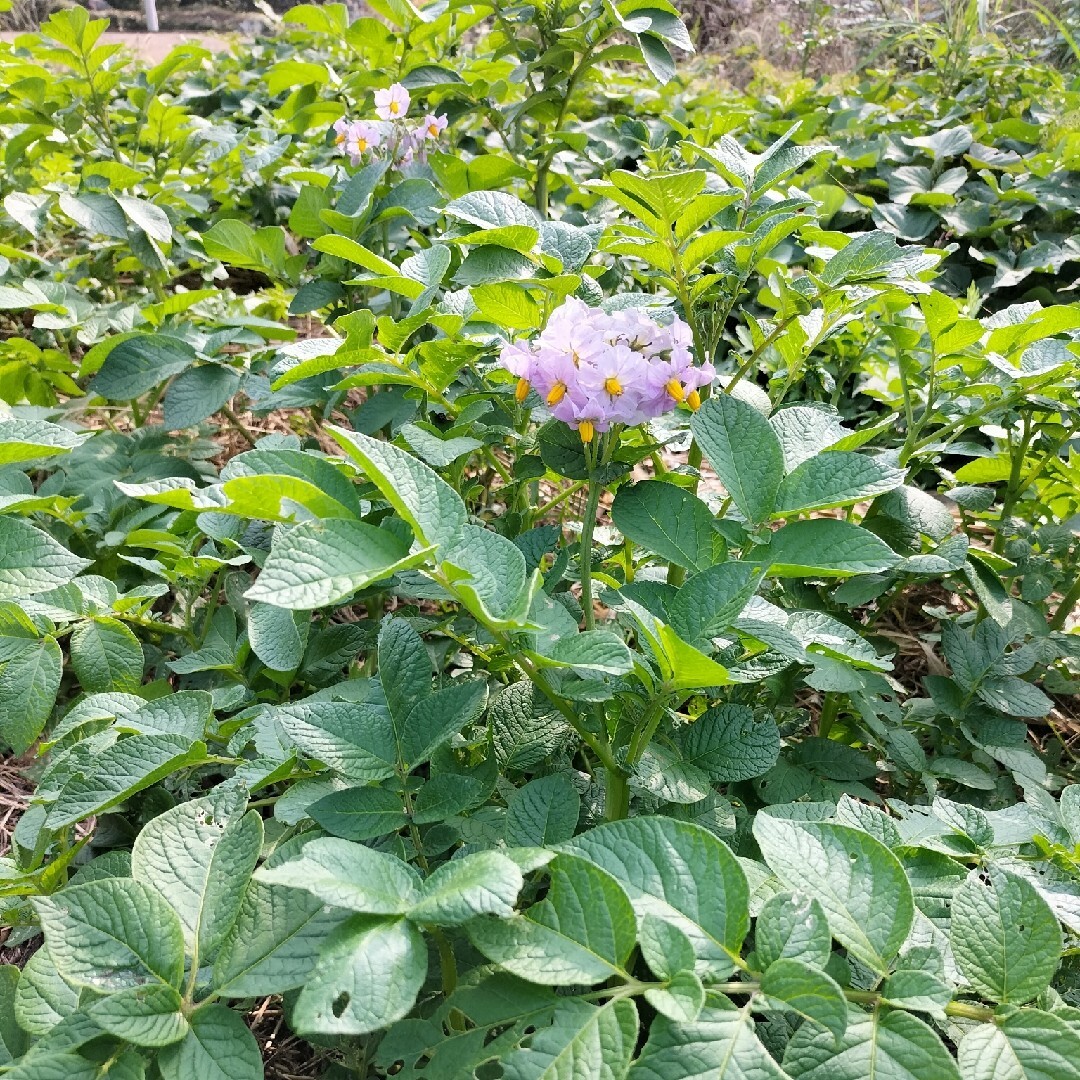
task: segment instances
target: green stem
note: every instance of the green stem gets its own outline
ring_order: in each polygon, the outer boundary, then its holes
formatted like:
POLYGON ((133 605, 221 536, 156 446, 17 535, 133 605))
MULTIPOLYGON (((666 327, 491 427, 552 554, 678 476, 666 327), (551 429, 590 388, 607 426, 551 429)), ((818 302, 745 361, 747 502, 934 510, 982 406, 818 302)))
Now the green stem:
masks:
POLYGON ((841 697, 838 693, 830 692, 825 695, 818 723, 818 736, 822 738, 828 738, 834 723, 839 713, 841 697))
POLYGON ((1080 576, 1078 576, 1062 599, 1049 623, 1050 630, 1059 631, 1063 628, 1068 617, 1080 602, 1080 576))
POLYGON ((585 630, 595 630, 595 615, 592 588, 592 542, 602 487, 595 479, 589 478, 588 495, 582 526, 580 556, 581 600, 584 613, 585 630))
POLYGON ((1013 508, 1026 486, 1021 480, 1025 458, 1033 435, 1030 413, 1025 412, 1022 417, 1022 427, 1021 438, 1018 446, 1012 446, 1010 435, 1011 459, 1010 474, 1003 500, 993 547, 994 552, 1000 553, 1004 548, 1006 540, 1006 527, 1013 508))

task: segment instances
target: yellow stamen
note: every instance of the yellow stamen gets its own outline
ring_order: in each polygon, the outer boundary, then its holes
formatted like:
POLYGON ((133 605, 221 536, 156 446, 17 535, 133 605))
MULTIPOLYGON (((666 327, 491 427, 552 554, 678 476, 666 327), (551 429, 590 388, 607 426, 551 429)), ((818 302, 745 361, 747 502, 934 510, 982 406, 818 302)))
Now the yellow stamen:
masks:
POLYGON ((515 398, 518 403, 522 403, 528 395, 530 388, 530 383, 525 378, 519 378, 515 390, 515 398))
POLYGON ((546 401, 547 405, 552 406, 556 405, 564 398, 567 388, 565 384, 561 382, 556 382, 547 396, 546 401))
POLYGON ((575 367, 576 368, 580 366, 580 358, 576 351, 572 351, 572 361, 575 367))
POLYGON ((604 390, 610 395, 614 397, 619 396, 623 393, 623 389, 619 380, 615 377, 608 377, 604 383, 604 390))
POLYGON ((334 140, 337 145, 342 145, 346 140, 346 135, 339 133, 334 140))
POLYGON ((581 440, 583 444, 587 444, 591 443, 594 437, 595 431, 593 423, 587 420, 583 420, 578 424, 578 429, 581 440))
POLYGON ((677 402, 683 401, 685 394, 685 390, 681 383, 673 377, 665 386, 667 393, 677 402))
POLYGON ((389 107, 390 111, 392 115, 397 115, 400 110, 400 104, 396 101, 391 101, 389 107))
POLYGON ((427 130, 431 137, 437 138, 440 133, 440 130, 438 126, 434 124, 429 125, 427 130))
POLYGON ((695 389, 690 392, 686 397, 686 402, 691 411, 696 411, 700 408, 701 400, 699 392, 695 389))
POLYGON ((358 151, 361 153, 367 152, 368 144, 367 140, 363 139, 358 139, 357 143, 358 151))

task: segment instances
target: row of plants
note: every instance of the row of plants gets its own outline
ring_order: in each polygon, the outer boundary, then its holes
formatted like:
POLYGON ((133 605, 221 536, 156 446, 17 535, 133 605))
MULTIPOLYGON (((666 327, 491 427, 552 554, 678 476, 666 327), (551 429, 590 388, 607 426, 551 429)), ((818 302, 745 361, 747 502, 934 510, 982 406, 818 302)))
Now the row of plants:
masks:
POLYGON ((78 7, 2 49, 0 287, 0 738, 36 785, 0 865, 1 917, 30 960, 0 969, 0 1071, 18 1080, 261 1078, 264 1061, 244 1016, 271 995, 330 1076, 762 1078, 1079 1077, 1080 804, 1072 739, 1077 685, 1077 307, 1073 287, 1077 92, 1062 73, 988 45, 972 53, 945 95, 939 71, 875 72, 829 86, 781 79, 744 93, 718 88, 692 46, 676 9, 662 0, 524 5, 375 0, 376 17, 349 21, 341 6, 294 8, 275 37, 222 58, 185 44, 154 69, 130 65, 78 7))

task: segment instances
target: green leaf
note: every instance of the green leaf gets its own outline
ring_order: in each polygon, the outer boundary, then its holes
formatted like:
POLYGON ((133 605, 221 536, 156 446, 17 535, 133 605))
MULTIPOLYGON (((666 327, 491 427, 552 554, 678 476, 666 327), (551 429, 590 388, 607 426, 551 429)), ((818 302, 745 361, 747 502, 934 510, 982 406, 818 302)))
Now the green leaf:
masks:
POLYGON ((40 948, 25 964, 19 979, 14 1006, 15 1016, 20 1027, 31 1035, 45 1036, 64 1019, 76 1012, 79 1006, 80 990, 64 980, 58 972, 47 948, 40 948))
POLYGON ((408 920, 379 918, 357 914, 329 937, 322 951, 318 965, 303 987, 294 1010, 294 1028, 302 1034, 362 1035, 385 1027, 404 1016, 413 1006, 427 974, 427 949, 421 932, 408 920))
POLYGON ((406 543, 390 530, 343 518, 329 518, 319 521, 307 521, 291 527, 280 527, 275 533, 270 555, 257 581, 246 593, 248 601, 259 601, 294 610, 309 610, 342 602, 369 585, 424 562, 430 551, 424 550, 410 554, 406 543))
POLYGON ((431 694, 434 669, 423 639, 406 619, 392 617, 384 620, 380 628, 378 642, 379 677, 391 716, 402 721, 420 701, 431 694))
POLYGON ((867 455, 846 451, 829 451, 806 460, 784 478, 778 491, 774 516, 784 516, 793 512, 846 506, 869 499, 900 486, 905 478, 903 471, 867 455))
POLYGON ((679 636, 691 644, 706 642, 728 630, 756 591, 761 575, 760 567, 743 562, 729 561, 712 566, 691 577, 680 587, 668 606, 668 615, 672 627, 679 636))
POLYGON ((678 730, 675 739, 683 762, 700 768, 715 782, 738 782, 762 775, 774 765, 779 755, 781 737, 773 719, 755 720, 753 713, 746 705, 722 704, 708 709, 694 722, 678 730))
POLYGON ((530 781, 508 797, 504 836, 509 846, 551 846, 571 838, 576 830, 580 812, 580 796, 567 773, 554 773, 530 781))
POLYGON ((163 410, 163 423, 166 429, 172 431, 194 427, 213 415, 226 406, 242 385, 240 372, 219 364, 204 364, 184 370, 173 380, 165 396, 163 410))
POLYGON ((848 1020, 848 1004, 841 988, 827 973, 799 959, 786 957, 775 960, 766 970, 761 980, 761 992, 771 999, 782 1003, 785 1008, 829 1032, 838 1040, 843 1036, 848 1020))
POLYGON ((550 986, 593 985, 613 977, 626 977, 625 966, 636 941, 636 925, 633 908, 626 894, 609 874, 582 859, 559 855, 549 866, 550 884, 545 900, 532 906, 525 915, 504 919, 486 918, 470 923, 466 928, 473 945, 490 960, 511 973, 529 981, 550 986))
POLYGON ((639 920, 651 915, 672 923, 691 940, 698 960, 697 974, 720 978, 730 974, 748 929, 749 888, 740 865, 729 849, 716 837, 699 826, 662 817, 640 817, 601 826, 570 840, 563 849, 587 858, 615 877, 627 892, 639 920))
POLYGON ((69 887, 50 897, 36 897, 32 902, 43 928, 48 953, 67 981, 104 993, 125 989, 152 979, 179 988, 184 970, 184 940, 179 918, 167 902, 142 882, 121 878, 108 878, 69 887))
POLYGON ((10 417, 0 421, 0 467, 66 454, 93 436, 91 432, 75 432, 63 427, 41 420, 26 419, 10 417))
POLYGON ((218 222, 200 236, 208 257, 238 268, 263 271, 273 278, 281 274, 285 263, 286 241, 284 228, 269 226, 255 230, 245 222, 235 219, 225 219, 218 222))
POLYGON ((136 693, 143 679, 144 657, 141 643, 127 626, 115 619, 104 617, 96 617, 78 625, 70 639, 70 661, 82 687, 88 693, 115 691, 136 693))
POLYGON ((205 744, 177 735, 134 735, 123 739, 103 751, 93 759, 93 769, 75 773, 65 784, 56 800, 49 809, 46 824, 49 829, 58 829, 109 809, 174 772, 203 761, 206 754, 205 744))
POLYGON ((885 974, 911 928, 914 916, 913 893, 903 868, 893 853, 873 837, 849 826, 824 822, 787 820, 762 813, 755 818, 753 830, 766 863, 788 889, 803 891, 818 900, 827 914, 833 934, 859 960, 878 973, 885 974))
POLYGON ((486 701, 486 684, 478 679, 461 679, 417 702, 399 727, 399 756, 404 768, 412 769, 428 760, 437 749, 482 714, 486 701))
POLYGON ((137 1046, 162 1047, 180 1041, 189 1032, 189 1024, 182 1011, 182 1000, 177 990, 172 987, 158 984, 126 988, 94 1002, 87 1010, 87 1014, 105 1031, 137 1046))
POLYGON ((874 534, 850 522, 828 518, 792 521, 773 534, 768 545, 754 550, 755 560, 763 563, 771 575, 783 577, 841 577, 850 575, 879 573, 896 565, 901 558, 874 534))
POLYGON ((518 865, 506 856, 494 851, 483 851, 452 859, 436 869, 423 883, 418 898, 408 912, 408 917, 416 923, 443 926, 459 926, 478 916, 489 915, 509 919, 514 913, 514 904, 523 885, 522 875, 518 865))
POLYGON ((310 617, 305 611, 293 611, 265 603, 253 602, 248 606, 247 621, 248 638, 252 651, 271 670, 283 672, 294 672, 302 662, 309 635, 310 617))
POLYGON ((153 889, 174 908, 180 919, 189 951, 205 963, 211 961, 236 920, 250 876, 260 856, 263 839, 262 821, 256 810, 245 813, 246 791, 236 786, 171 808, 150 821, 137 836, 132 852, 132 877, 153 889))
POLYGON ((1080 1080, 1080 1035, 1063 1020, 1056 1016, 1036 1009, 1023 1009, 992 1024, 988 1023, 974 1025, 961 1040, 958 1050, 960 1073, 964 1080, 1080 1080))
POLYGON ((779 440, 765 417, 754 407, 731 395, 721 394, 706 401, 691 419, 691 428, 704 454, 737 507, 752 524, 762 522, 772 514, 783 475, 783 456, 779 440))
POLYGON ((239 1013, 217 1003, 201 1007, 191 1015, 189 1032, 183 1040, 168 1047, 156 1057, 162 1080, 263 1080, 264 1073, 261 1052, 257 1042, 239 1013))
POLYGON ((773 1059, 757 1036, 757 1029, 749 1006, 741 1008, 722 995, 709 994, 705 1006, 696 1021, 689 1023, 675 1022, 662 1015, 652 1023, 646 1044, 628 1074, 628 1080, 762 1080, 788 1080, 787 1075, 773 1059))
POLYGON ((532 595, 538 588, 538 577, 530 583, 523 553, 511 540, 490 530, 467 524, 462 526, 457 541, 451 545, 444 545, 440 552, 443 572, 453 582, 455 590, 468 610, 483 621, 515 630, 523 625, 532 595))
POLYGON ((486 229, 515 225, 537 227, 539 219, 535 211, 512 195, 499 191, 474 191, 447 204, 444 211, 447 217, 486 229))
POLYGON ((433 471, 404 451, 391 444, 328 425, 327 430, 361 467, 385 498, 413 529, 421 544, 435 547, 450 546, 460 537, 467 518, 465 505, 460 496, 433 471))
POLYGON ((991 866, 986 884, 977 873, 970 876, 953 897, 950 942, 960 970, 976 990, 995 1001, 1021 1004, 1035 998, 1047 988, 1058 966, 1062 947, 1062 936, 1058 920, 1049 906, 1029 881, 991 866))
POLYGON ((0 738, 17 755, 24 754, 43 731, 53 711, 62 675, 63 660, 60 647, 54 638, 46 637, 8 661, 0 675, 0 738))
POLYGON ((22 1028, 18 1022, 16 1006, 16 997, 21 975, 19 969, 12 965, 2 965, 0 969, 0 1064, 9 1065, 23 1056, 28 1045, 27 1031, 22 1028))
POLYGON ((612 521, 622 534, 661 559, 692 570, 702 570, 714 563, 722 542, 715 528, 715 518, 704 502, 688 491, 663 481, 648 480, 619 488, 611 508, 612 521))
POLYGON ((939 1021, 945 1017, 944 1007, 952 1000, 953 990, 929 971, 900 968, 892 973, 882 987, 883 999, 892 1006, 910 1011, 923 1011, 932 1013, 939 1021))
POLYGON ((625 999, 594 1005, 575 999, 560 1002, 551 1013, 551 1025, 542 1027, 530 1036, 528 1047, 518 1047, 502 1059, 504 1080, 563 1080, 567 1078, 588 1077, 592 1080, 620 1080, 625 1076, 635 1049, 638 1031, 638 1016, 633 1002, 625 999))
POLYGON ((960 1080, 956 1064, 939 1037, 928 1025, 907 1013, 877 1010, 871 1015, 853 1013, 843 1037, 838 1043, 832 1033, 811 1024, 803 1024, 789 1043, 783 1059, 784 1069, 793 1080, 928 1080, 960 1080))
POLYGON ((0 517, 0 600, 14 600, 56 588, 65 584, 90 565, 89 561, 75 556, 46 533, 15 517, 4 515, 0 517))
POLYGON ((279 707, 274 712, 275 718, 288 737, 301 751, 354 781, 373 782, 392 776, 395 771, 397 753, 394 732, 388 711, 381 706, 358 702, 310 701, 279 707))
POLYGON ((69 1053, 59 1053, 32 1057, 23 1061, 4 1074, 6 1080, 96 1080, 100 1076, 98 1066, 75 1054, 69 1053))
POLYGON ((254 878, 249 884, 233 927, 223 943, 213 968, 213 985, 224 995, 234 997, 264 996, 283 992, 303 985, 316 963, 319 950, 326 937, 344 918, 339 909, 329 909, 314 895, 294 889, 268 884, 254 878))
POLYGON ((111 349, 89 387, 90 392, 110 400, 130 400, 148 393, 167 379, 184 371, 195 362, 196 354, 191 345, 181 339, 165 334, 140 333, 125 339, 111 349))
POLYGON ((420 878, 414 869, 397 857, 337 838, 318 838, 305 845, 299 857, 273 867, 264 867, 257 873, 257 879, 275 885, 308 891, 326 904, 357 912, 375 915, 403 915, 420 899, 420 878))
POLYGON ((546 660, 554 665, 569 667, 586 674, 593 674, 617 676, 627 674, 634 668, 632 654, 621 637, 611 631, 592 630, 561 638, 548 650, 546 660))
POLYGON ((308 815, 333 836, 353 841, 364 841, 395 832, 408 823, 399 794, 384 788, 359 786, 332 792, 306 808, 308 815))
POLYGON ((782 958, 798 959, 822 968, 827 964, 832 950, 832 936, 824 909, 818 901, 797 893, 780 893, 769 898, 759 913, 755 926, 755 950, 761 967, 766 968, 782 958))
POLYGON ((671 976, 663 988, 649 988, 644 991, 644 998, 664 1017, 682 1023, 692 1023, 698 1019, 706 1001, 706 992, 699 978, 692 969, 680 971, 671 976))
POLYGON ((540 307, 525 288, 514 282, 502 282, 474 286, 470 291, 481 317, 497 326, 520 330, 533 330, 539 327, 542 321, 542 313, 540 307))

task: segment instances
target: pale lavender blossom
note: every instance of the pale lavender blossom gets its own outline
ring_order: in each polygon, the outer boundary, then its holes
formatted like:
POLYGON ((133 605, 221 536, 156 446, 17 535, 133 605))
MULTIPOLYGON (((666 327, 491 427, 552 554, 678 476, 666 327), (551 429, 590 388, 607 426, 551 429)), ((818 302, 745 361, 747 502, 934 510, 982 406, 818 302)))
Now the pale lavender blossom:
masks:
POLYGON ((421 127, 422 134, 424 139, 433 141, 438 140, 441 134, 446 128, 448 124, 448 118, 444 115, 439 115, 429 114, 425 117, 421 127))
POLYGON ((591 442, 597 432, 607 431, 614 425, 636 426, 670 411, 682 403, 695 410, 700 403, 700 390, 713 381, 716 372, 710 363, 695 367, 690 349, 692 335, 686 323, 676 317, 667 325, 661 325, 638 308, 608 314, 571 296, 552 314, 543 332, 531 344, 510 343, 500 353, 500 364, 519 378, 514 395, 521 403, 534 388, 557 419, 577 428, 584 442, 591 442))
POLYGON ((407 89, 399 83, 395 83, 390 88, 376 90, 374 96, 376 108, 376 112, 380 119, 387 121, 404 119, 410 106, 411 98, 407 89))

